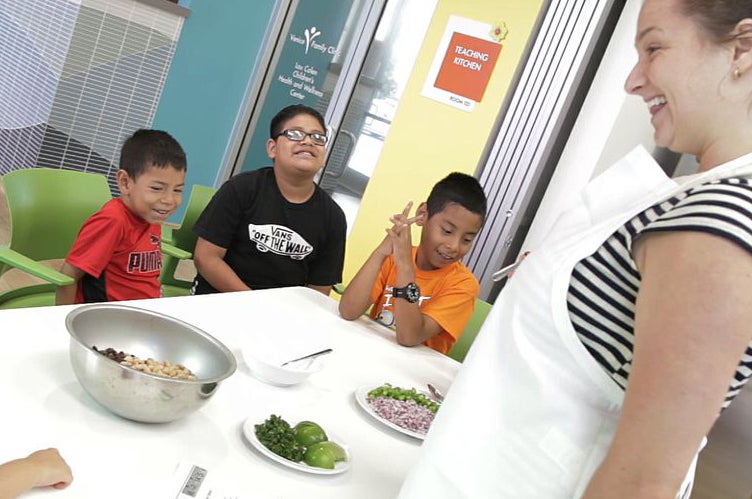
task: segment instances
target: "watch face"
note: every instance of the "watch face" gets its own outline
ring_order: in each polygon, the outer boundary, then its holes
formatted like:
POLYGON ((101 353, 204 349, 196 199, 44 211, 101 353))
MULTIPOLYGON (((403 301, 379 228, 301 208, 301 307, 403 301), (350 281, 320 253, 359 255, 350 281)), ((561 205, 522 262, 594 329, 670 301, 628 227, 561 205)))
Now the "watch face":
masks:
POLYGON ((411 303, 415 303, 419 301, 420 297, 420 288, 414 283, 412 282, 401 288, 393 287, 393 296, 396 298, 402 298, 406 300, 411 303))
POLYGON ((417 302, 420 298, 420 290, 418 286, 414 283, 409 283, 405 289, 406 293, 406 298, 409 302, 413 303, 417 302))

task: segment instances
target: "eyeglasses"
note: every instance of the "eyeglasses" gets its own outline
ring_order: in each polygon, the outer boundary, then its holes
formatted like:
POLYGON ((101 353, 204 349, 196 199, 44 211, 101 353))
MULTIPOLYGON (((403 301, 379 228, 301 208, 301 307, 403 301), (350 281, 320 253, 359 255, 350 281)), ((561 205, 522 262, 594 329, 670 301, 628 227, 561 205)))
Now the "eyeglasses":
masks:
POLYGON ((326 145, 328 138, 326 134, 318 132, 306 132, 302 130, 296 129, 286 129, 277 134, 275 138, 284 135, 291 141, 299 142, 304 140, 306 136, 310 136, 313 143, 317 145, 322 146, 326 145))

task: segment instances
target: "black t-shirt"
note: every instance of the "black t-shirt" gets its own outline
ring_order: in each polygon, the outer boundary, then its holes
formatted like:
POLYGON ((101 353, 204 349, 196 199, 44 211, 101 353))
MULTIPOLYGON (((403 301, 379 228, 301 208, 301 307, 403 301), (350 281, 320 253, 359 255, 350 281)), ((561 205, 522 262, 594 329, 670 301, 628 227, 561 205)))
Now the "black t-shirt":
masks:
MULTIPOLYGON (((306 202, 298 204, 287 201, 278 189, 273 168, 266 168, 240 173, 223 184, 198 219, 193 229, 198 236, 227 250, 224 260, 251 289, 260 289, 308 285, 331 285, 341 282, 346 238, 346 220, 343 212, 327 193, 317 186, 312 196, 306 202)), ((217 292, 199 273, 196 279, 195 295, 217 292)))

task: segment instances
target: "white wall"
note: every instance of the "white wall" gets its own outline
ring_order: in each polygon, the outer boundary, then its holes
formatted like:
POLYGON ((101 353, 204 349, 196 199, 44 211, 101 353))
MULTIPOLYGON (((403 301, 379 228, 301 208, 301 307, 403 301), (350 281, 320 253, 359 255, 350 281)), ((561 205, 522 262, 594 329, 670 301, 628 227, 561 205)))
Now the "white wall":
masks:
POLYGON ((558 215, 573 201, 577 199, 579 192, 592 177, 601 172, 637 145, 642 143, 649 152, 654 148, 653 132, 646 106, 639 97, 629 96, 624 90, 624 83, 637 58, 633 43, 641 0, 628 0, 610 42, 559 162, 523 245, 523 250, 534 249, 546 234, 558 215))

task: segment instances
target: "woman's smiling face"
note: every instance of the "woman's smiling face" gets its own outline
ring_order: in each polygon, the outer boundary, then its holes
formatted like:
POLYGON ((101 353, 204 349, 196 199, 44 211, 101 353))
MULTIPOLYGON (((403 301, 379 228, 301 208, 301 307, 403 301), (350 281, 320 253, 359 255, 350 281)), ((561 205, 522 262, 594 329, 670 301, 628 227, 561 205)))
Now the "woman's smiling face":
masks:
POLYGON ((679 0, 646 0, 640 13, 635 43, 639 58, 625 84, 627 92, 641 96, 649 108, 656 143, 678 152, 685 152, 700 155, 714 144, 728 126, 727 111, 730 101, 724 98, 722 85, 725 79, 729 79, 732 66, 732 50, 712 42, 706 32, 691 18, 681 12, 679 0))

